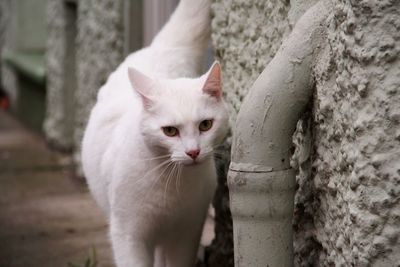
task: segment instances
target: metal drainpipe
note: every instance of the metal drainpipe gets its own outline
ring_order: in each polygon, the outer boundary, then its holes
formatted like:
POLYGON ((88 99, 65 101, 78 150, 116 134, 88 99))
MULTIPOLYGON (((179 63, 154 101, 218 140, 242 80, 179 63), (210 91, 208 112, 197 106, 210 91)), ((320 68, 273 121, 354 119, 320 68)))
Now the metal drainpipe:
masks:
POLYGON ((314 58, 318 57, 319 48, 326 40, 327 17, 332 10, 330 0, 320 1, 306 12, 297 23, 289 37, 283 44, 273 59, 255 82, 240 109, 234 131, 232 149, 232 158, 228 176, 228 184, 230 192, 230 203, 233 219, 235 267, 276 267, 293 266, 293 252, 292 221, 294 205, 295 172, 290 166, 290 162, 292 143, 292 136, 299 119, 311 97, 313 88, 312 67, 314 58))

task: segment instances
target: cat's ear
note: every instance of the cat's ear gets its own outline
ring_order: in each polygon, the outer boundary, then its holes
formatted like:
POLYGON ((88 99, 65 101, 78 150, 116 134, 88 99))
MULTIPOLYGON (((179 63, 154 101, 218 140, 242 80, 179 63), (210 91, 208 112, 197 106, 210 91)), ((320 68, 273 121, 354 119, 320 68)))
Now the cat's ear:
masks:
POLYGON ((151 96, 154 95, 152 91, 154 90, 155 82, 155 81, 139 71, 137 69, 129 67, 128 70, 128 75, 131 85, 135 91, 139 94, 142 99, 142 100, 144 107, 150 107, 152 103, 151 96))
POLYGON ((205 82, 202 89, 203 93, 207 94, 212 97, 214 97, 218 100, 220 100, 222 92, 221 83, 221 70, 220 63, 216 60, 211 67, 207 74, 205 74, 206 78, 205 82))

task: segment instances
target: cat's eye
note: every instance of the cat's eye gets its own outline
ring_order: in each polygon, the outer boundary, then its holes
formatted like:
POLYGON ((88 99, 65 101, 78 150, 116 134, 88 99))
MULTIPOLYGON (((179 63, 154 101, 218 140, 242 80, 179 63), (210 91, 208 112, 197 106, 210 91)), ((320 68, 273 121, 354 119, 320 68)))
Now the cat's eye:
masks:
POLYGON ((199 130, 203 132, 206 131, 210 130, 213 124, 213 120, 203 120, 200 124, 199 126, 199 130))
POLYGON ((169 126, 165 126, 167 127, 162 127, 162 129, 165 135, 171 137, 177 136, 179 134, 179 130, 175 127, 169 126))

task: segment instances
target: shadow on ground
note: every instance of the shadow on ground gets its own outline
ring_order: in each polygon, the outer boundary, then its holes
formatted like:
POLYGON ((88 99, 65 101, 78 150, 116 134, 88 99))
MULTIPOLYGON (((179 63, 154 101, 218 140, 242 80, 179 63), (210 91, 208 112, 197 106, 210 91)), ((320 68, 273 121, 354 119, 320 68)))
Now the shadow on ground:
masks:
POLYGON ((113 266, 109 244, 107 238, 107 225, 101 213, 87 191, 85 183, 76 178, 71 178, 71 162, 69 157, 49 151, 40 137, 28 131, 19 124, 4 111, 0 111, 0 267, 67 267, 69 262, 82 265, 93 245, 97 251, 98 267, 108 267, 113 266))

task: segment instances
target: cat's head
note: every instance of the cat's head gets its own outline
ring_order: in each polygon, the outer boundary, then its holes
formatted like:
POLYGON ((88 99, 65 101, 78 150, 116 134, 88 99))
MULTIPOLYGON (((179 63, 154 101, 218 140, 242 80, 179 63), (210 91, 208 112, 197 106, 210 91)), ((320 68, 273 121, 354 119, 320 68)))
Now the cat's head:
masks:
POLYGON ((222 98, 221 85, 221 72, 220 65, 216 61, 208 72, 199 78, 192 79, 184 78, 171 80, 159 79, 153 79, 130 67, 128 73, 131 84, 140 97, 143 107, 141 119, 141 132, 148 147, 161 155, 169 154, 172 161, 188 165, 201 162, 210 157, 215 147, 222 142, 228 131, 228 114, 222 98))

